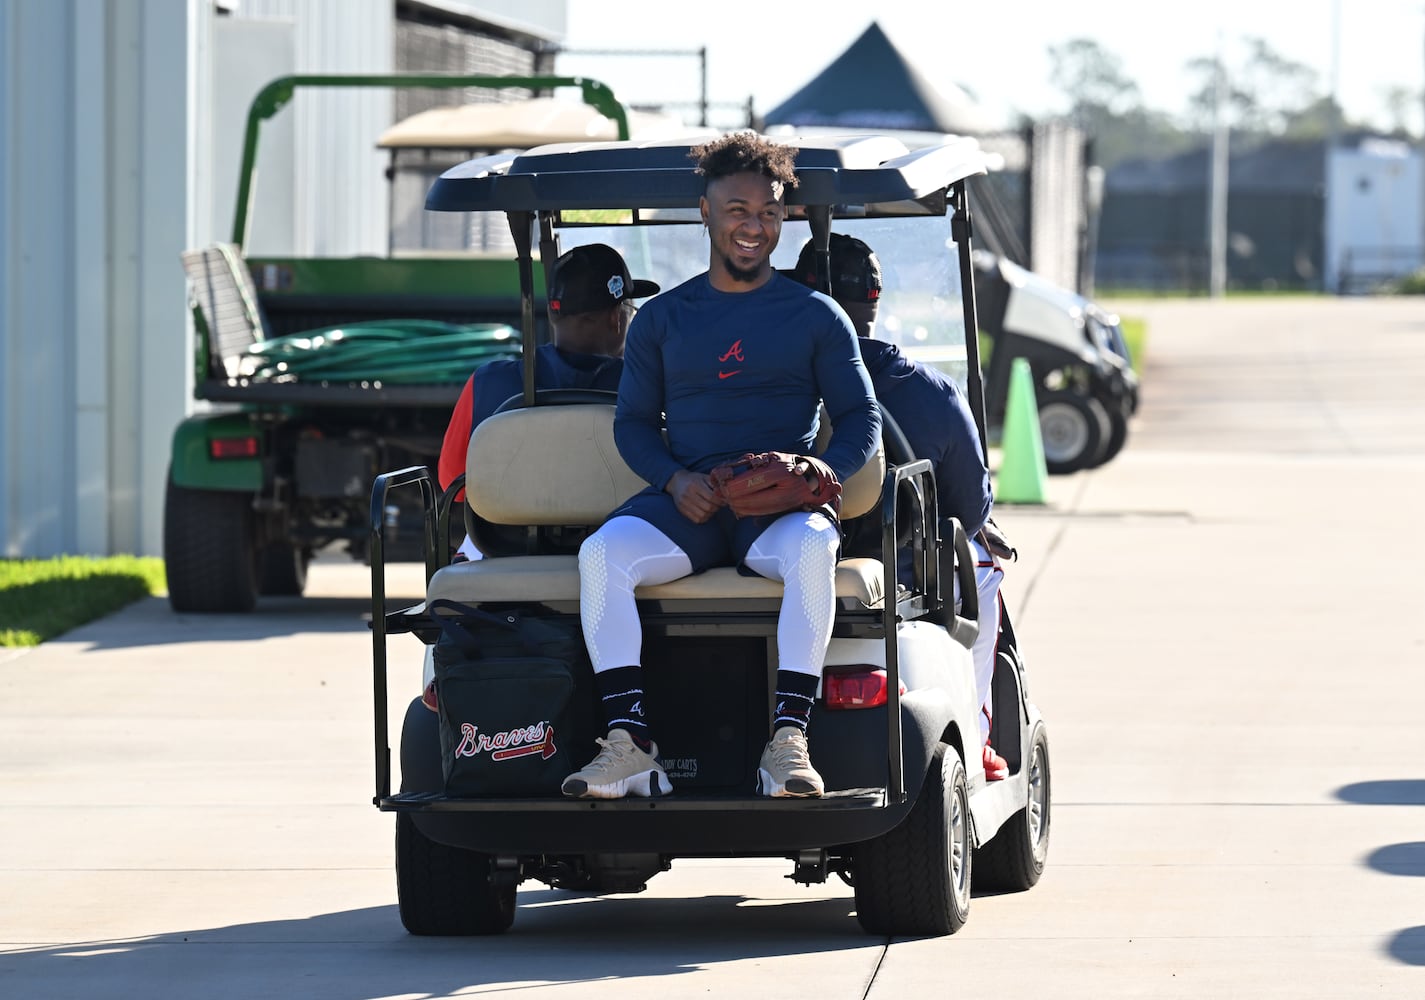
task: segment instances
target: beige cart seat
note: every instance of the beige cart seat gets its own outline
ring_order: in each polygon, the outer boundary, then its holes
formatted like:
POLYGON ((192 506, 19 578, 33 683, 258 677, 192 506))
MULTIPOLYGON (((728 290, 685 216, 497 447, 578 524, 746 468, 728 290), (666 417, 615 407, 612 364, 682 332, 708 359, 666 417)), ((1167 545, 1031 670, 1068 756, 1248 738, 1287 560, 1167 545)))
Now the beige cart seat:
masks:
MULTIPOLYGON (((499 413, 481 423, 472 435, 467 454, 466 500, 481 518, 498 525, 543 526, 598 526, 615 507, 648 485, 625 465, 613 441, 613 405, 583 403, 532 407, 499 413)), ((428 586, 428 601, 443 599, 469 604, 492 602, 578 603, 579 589, 577 555, 524 555, 456 563, 437 572, 428 586)), ((636 591, 637 598, 662 602, 725 601, 729 599, 780 600, 783 588, 779 582, 741 575, 727 566, 636 591)), ((879 559, 843 559, 836 571, 837 602, 848 610, 866 610, 881 605, 884 571, 879 559)), ((849 519, 877 510, 885 476, 885 456, 879 447, 869 462, 843 485, 842 518, 849 519)), ((824 410, 817 450, 822 450, 831 433, 824 410)))

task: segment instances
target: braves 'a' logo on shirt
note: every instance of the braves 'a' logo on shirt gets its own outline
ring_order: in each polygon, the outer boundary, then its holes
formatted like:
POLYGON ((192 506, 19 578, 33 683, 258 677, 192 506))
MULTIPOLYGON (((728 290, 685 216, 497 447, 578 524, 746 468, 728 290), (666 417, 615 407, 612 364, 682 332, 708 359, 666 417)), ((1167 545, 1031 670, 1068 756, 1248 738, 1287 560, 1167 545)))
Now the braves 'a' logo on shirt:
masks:
MULTIPOLYGON (((718 358, 719 364, 726 364, 730 361, 741 363, 745 361, 741 345, 740 337, 730 347, 727 351, 718 358)), ((739 373, 742 369, 738 368, 730 371, 719 370, 719 380, 725 379, 739 373)))

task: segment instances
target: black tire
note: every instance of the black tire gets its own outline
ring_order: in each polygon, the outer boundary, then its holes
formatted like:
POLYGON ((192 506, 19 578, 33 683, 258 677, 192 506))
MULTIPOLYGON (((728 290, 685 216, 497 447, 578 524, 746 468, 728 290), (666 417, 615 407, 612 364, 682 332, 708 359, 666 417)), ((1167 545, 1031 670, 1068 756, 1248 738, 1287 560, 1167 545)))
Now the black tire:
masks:
POLYGON ((954 933, 966 923, 969 911, 973 855, 970 839, 971 822, 965 768, 956 750, 941 744, 932 756, 923 786, 909 815, 899 826, 879 837, 856 846, 854 880, 858 921, 867 932, 880 935, 937 936, 954 933))
POLYGON ((265 596, 301 596, 305 590, 310 553, 302 548, 283 542, 273 542, 264 547, 259 555, 258 572, 260 593, 265 596))
POLYGON ((257 599, 257 570, 255 520, 250 493, 193 489, 174 485, 170 474, 166 492, 164 524, 164 553, 166 578, 170 604, 176 612, 251 612, 257 599))
POLYGON ((1107 447, 1110 430, 1108 413, 1099 401, 1071 390, 1047 390, 1038 399, 1039 421, 1047 471, 1051 474, 1068 474, 1092 467, 1099 462, 1107 447))
POLYGON ((471 936, 503 933, 512 925, 515 913, 516 886, 496 887, 491 880, 492 858, 487 854, 451 847, 429 839, 421 832, 410 815, 398 812, 396 827, 396 872, 400 919, 409 933, 424 936, 471 936))
POLYGON ((1104 449, 1097 462, 1096 466, 1105 464, 1116 456, 1125 445, 1128 434, 1128 415, 1127 404, 1115 407, 1105 406, 1110 428, 1108 437, 1104 449))
POLYGON ((1027 775, 1028 790, 1026 806, 1010 818, 990 841, 976 852, 974 875, 976 888, 988 888, 1012 891, 1023 891, 1035 885, 1042 875, 1047 859, 1051 821, 1051 775, 1046 733, 1041 723, 1036 728, 1031 742, 1027 775))

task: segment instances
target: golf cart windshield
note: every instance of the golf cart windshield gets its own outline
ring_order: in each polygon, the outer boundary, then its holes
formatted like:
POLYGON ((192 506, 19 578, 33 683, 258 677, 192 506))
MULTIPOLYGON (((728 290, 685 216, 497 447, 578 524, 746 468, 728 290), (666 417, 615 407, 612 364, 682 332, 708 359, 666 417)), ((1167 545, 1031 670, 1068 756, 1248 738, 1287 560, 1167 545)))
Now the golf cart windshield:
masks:
MULTIPOLYGON (((875 332, 877 339, 897 344, 910 358, 939 367, 965 387, 966 355, 961 281, 949 217, 928 219, 889 218, 833 220, 832 230, 861 239, 875 251, 882 265, 883 285, 875 332)), ((708 243, 700 225, 616 226, 571 227, 562 231, 561 249, 596 242, 609 244, 621 252, 634 275, 656 281, 665 291, 707 268, 708 243)), ((812 230, 805 220, 787 220, 772 265, 790 273, 812 230)))
MULTIPOLYGON (((790 268, 808 237, 814 238, 822 287, 829 290, 828 236, 833 229, 863 238, 877 253, 889 278, 877 333, 906 347, 912 355, 959 375, 978 372, 973 295, 963 294, 971 269, 968 234, 967 179, 986 172, 986 157, 975 140, 951 136, 943 144, 911 151, 891 136, 790 137, 785 142, 796 147, 797 186, 787 193, 787 220, 773 266, 790 268)), ((548 267, 562 248, 601 240, 621 249, 634 272, 670 288, 707 269, 707 251, 697 208, 706 183, 689 158, 694 141, 684 139, 643 142, 567 143, 536 148, 522 154, 499 154, 468 161, 443 173, 430 188, 425 207, 436 212, 502 211, 507 213, 519 255, 527 349, 534 344, 534 257, 548 267)), ((968 379, 972 409, 982 413, 978 378, 968 379)), ((525 366, 526 400, 534 402, 533 366, 525 366)))

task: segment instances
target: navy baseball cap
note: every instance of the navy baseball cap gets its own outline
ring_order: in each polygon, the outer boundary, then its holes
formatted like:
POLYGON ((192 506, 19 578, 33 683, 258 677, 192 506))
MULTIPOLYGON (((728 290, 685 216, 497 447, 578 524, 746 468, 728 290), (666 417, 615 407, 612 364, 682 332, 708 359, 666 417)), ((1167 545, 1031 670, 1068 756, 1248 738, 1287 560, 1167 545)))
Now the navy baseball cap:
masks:
MULTIPOLYGON (((849 303, 878 303, 883 286, 881 266, 875 254, 865 242, 847 235, 832 232, 830 238, 831 296, 844 306, 849 303)), ((795 277, 809 287, 822 291, 817 281, 813 241, 808 240, 802 249, 796 265, 795 277)))
MULTIPOLYGON (((870 337, 874 329, 882 287, 882 273, 878 258, 866 243, 853 237, 832 232, 829 242, 832 298, 841 306, 851 320, 858 336, 870 337)), ((796 279, 818 291, 823 290, 817 280, 813 240, 808 240, 801 251, 793 273, 796 279)))
POLYGON ((549 293, 549 309, 556 317, 610 309, 623 301, 655 295, 661 290, 655 282, 631 278, 625 261, 616 250, 605 244, 598 243, 575 247, 559 257, 556 263, 549 293))

